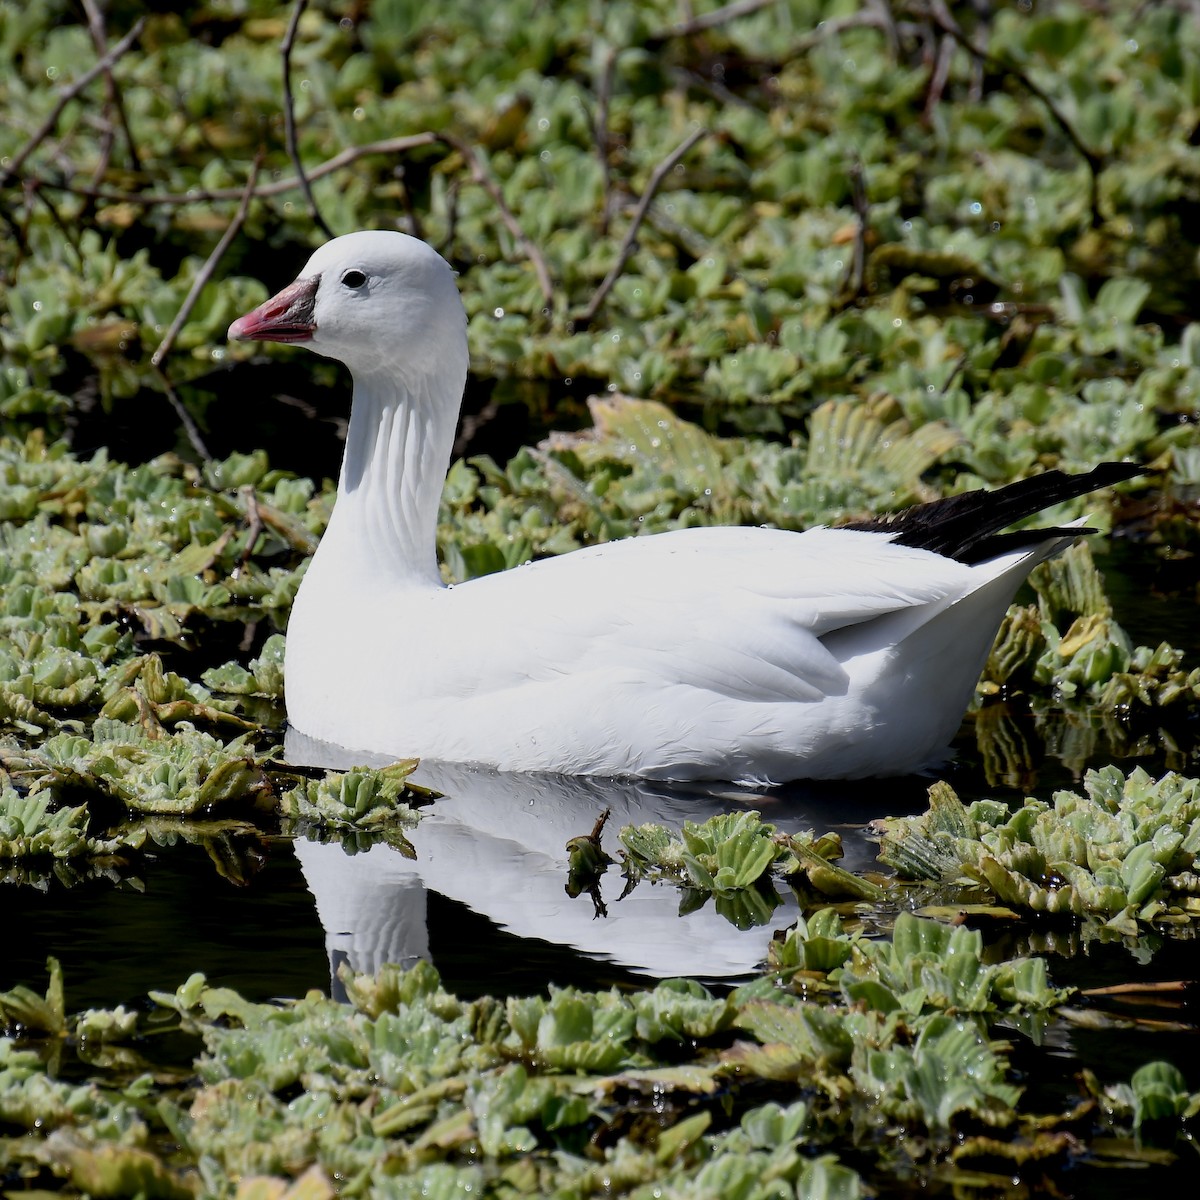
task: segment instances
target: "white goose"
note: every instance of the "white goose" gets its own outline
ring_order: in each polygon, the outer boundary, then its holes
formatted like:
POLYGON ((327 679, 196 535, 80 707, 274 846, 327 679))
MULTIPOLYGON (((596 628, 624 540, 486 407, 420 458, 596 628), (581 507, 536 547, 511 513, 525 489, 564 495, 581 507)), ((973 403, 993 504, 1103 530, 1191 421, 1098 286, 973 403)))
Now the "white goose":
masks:
POLYGON ((528 772, 764 781, 900 774, 923 769, 943 758, 968 704, 1005 608, 1032 567, 1070 542, 1077 526, 1003 535, 997 531, 1054 503, 1139 473, 1135 465, 1107 464, 1079 477, 1052 472, 990 492, 974 492, 910 509, 890 522, 795 532, 757 528, 689 529, 600 545, 449 588, 440 579, 434 546, 437 517, 468 365, 465 315, 450 266, 426 244, 399 232, 361 232, 334 239, 315 252, 296 282, 230 326, 229 338, 298 343, 349 366, 355 387, 336 508, 298 594, 288 627, 285 669, 288 721, 310 736, 355 749, 528 772))

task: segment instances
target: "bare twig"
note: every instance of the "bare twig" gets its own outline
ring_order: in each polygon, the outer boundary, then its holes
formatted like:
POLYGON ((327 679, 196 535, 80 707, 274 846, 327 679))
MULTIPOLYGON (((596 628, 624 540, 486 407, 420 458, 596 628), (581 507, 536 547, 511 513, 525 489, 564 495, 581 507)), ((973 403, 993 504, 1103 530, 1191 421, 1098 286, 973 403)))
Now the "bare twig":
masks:
POLYGON ((91 67, 75 80, 59 89, 58 98, 51 111, 26 142, 11 158, 7 165, 0 167, 0 185, 4 185, 17 176, 27 159, 53 130, 66 107, 100 75, 111 68, 139 39, 147 20, 142 16, 134 25, 127 34, 91 67))
POLYGON ((947 85, 956 47, 954 39, 948 35, 944 35, 938 40, 933 62, 922 116, 926 122, 932 120, 934 112, 940 103, 947 85))
POLYGON ((238 565, 233 571, 236 579, 246 567, 253 553, 256 541, 263 528, 263 523, 257 499, 256 491, 253 484, 248 484, 239 490, 245 506, 247 517, 247 537, 246 544, 238 565))
MULTIPOLYGON (((118 203, 125 203, 141 207, 176 206, 237 200, 242 196, 244 189, 236 188, 191 191, 180 193, 129 192, 37 179, 38 186, 118 203)), ((352 164, 361 158, 372 155, 394 155, 442 141, 442 136, 429 131, 350 147, 308 171, 307 179, 313 181, 352 164)), ((293 176, 257 186, 252 199, 263 199, 301 188, 300 180, 293 176)))
POLYGON ((155 370, 166 397, 178 417, 192 448, 202 460, 209 461, 212 457, 191 415, 178 397, 168 376, 160 366, 156 366, 155 370))
POLYGON ((852 29, 863 28, 880 28, 891 37, 895 36, 895 24, 889 12, 863 10, 840 18, 833 18, 820 22, 811 32, 788 46, 789 57, 805 53, 813 49, 829 38, 837 36, 852 29))
POLYGON ((587 836, 588 840, 594 843, 597 849, 600 849, 600 839, 603 831, 611 815, 611 808, 605 808, 595 822, 591 831, 587 836))
POLYGON ((527 235, 506 203, 500 188, 473 150, 466 142, 454 135, 442 134, 439 139, 458 150, 471 172, 472 179, 486 190, 496 205, 503 222, 531 262, 546 306, 551 310, 554 306, 554 290, 548 268, 539 248, 527 235))
POLYGON ((863 293, 866 271, 867 245, 870 211, 862 163, 856 158, 850 166, 848 173, 851 185, 852 199, 857 218, 851 261, 846 272, 844 289, 838 303, 838 307, 846 307, 855 302, 863 293))
POLYGON ((1014 64, 996 56, 976 44, 964 33, 946 7, 943 0, 931 0, 929 14, 934 23, 979 61, 995 70, 1010 75, 1021 83, 1044 107, 1052 119, 1085 163, 1090 177, 1089 204, 1092 227, 1101 225, 1099 201, 1099 177, 1104 165, 1104 158, 1085 144, 1052 97, 1023 70, 1014 64))
MULTIPOLYGON (((121 92, 110 67, 105 70, 106 106, 112 110, 125 140, 131 166, 136 172, 141 166, 141 161, 130 127, 121 92)), ((97 53, 104 55, 109 47, 103 14, 95 0, 82 0, 92 40, 97 53)), ((113 137, 110 124, 104 138, 104 148, 93 179, 98 183, 107 170, 113 137)))
POLYGON ((778 0, 738 0, 718 9, 692 17, 655 35, 651 40, 662 40, 666 38, 681 37, 714 28, 740 17, 751 14, 778 2, 778 0))
POLYGON ((159 368, 168 355, 179 332, 216 267, 245 220, 254 191, 263 156, 260 150, 252 165, 247 184, 242 193, 240 205, 215 248, 197 274, 183 302, 151 358, 152 365, 159 368))
POLYGON ((77 266, 82 274, 84 261, 77 230, 72 228, 55 206, 39 187, 26 183, 26 200, 27 206, 30 199, 36 199, 47 209, 52 220, 62 234, 67 244, 73 252, 77 266))
POLYGON ((587 326, 592 320, 620 275, 634 248, 638 231, 657 192, 668 174, 690 149, 707 134, 707 129, 695 129, 655 168, 639 201, 619 249, 617 258, 584 310, 575 319, 577 328, 587 326))
POLYGON ((900 38, 896 20, 891 7, 889 0, 868 0, 868 6, 877 15, 879 27, 883 29, 888 45, 889 51, 894 58, 899 56, 900 48, 900 38))
POLYGON ((298 183, 304 194, 308 208, 313 220, 328 239, 335 236, 319 211, 299 155, 294 109, 294 98, 291 83, 291 57, 300 19, 308 4, 308 0, 296 0, 281 49, 284 102, 285 135, 288 154, 295 170, 298 183))
POLYGON ((1141 996, 1152 996, 1187 992, 1196 986, 1196 980, 1175 980, 1143 983, 1130 983, 1091 988, 1082 990, 1081 995, 1090 997, 1126 995, 1141 996))
POLYGON ((490 399, 478 414, 467 414, 462 417, 459 431, 455 440, 452 452, 453 457, 457 459, 465 456, 479 432, 495 419, 500 410, 498 404, 490 399))
POLYGON ((759 106, 734 92, 716 79, 707 77, 698 71, 679 66, 671 66, 670 71, 671 77, 685 88, 694 88, 707 94, 722 106, 737 107, 758 112, 763 111, 759 106))
MULTIPOLYGON (((111 69, 104 74, 106 98, 104 116, 100 132, 100 149, 96 165, 92 173, 92 183, 99 184, 108 172, 116 136, 111 112, 115 93, 114 79, 111 69)), ((102 56, 108 47, 102 15, 96 7, 94 0, 83 0, 94 49, 102 56)))

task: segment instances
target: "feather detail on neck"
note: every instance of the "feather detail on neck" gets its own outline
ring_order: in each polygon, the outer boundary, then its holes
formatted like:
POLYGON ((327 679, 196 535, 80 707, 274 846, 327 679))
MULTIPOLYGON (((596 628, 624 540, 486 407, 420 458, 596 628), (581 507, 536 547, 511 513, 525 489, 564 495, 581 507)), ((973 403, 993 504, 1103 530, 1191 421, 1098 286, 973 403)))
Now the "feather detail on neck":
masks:
POLYGON ((353 404, 336 506, 313 567, 362 574, 364 567, 371 576, 404 583, 441 585, 436 558, 436 532, 439 504, 450 456, 463 377, 457 373, 453 383, 421 376, 403 378, 393 375, 356 376, 353 404), (454 397, 441 394, 453 388, 454 397))

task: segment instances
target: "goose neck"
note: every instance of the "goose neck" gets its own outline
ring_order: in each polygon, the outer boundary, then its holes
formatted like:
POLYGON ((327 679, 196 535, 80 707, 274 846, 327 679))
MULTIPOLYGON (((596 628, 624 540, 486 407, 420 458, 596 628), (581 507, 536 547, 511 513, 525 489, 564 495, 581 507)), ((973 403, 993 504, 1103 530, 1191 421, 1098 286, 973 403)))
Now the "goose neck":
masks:
POLYGON ((440 584, 436 553, 436 532, 439 504, 451 451, 463 380, 450 385, 423 379, 376 375, 356 376, 347 441, 335 508, 321 547, 322 556, 340 571, 353 575, 383 576, 406 582, 440 584))

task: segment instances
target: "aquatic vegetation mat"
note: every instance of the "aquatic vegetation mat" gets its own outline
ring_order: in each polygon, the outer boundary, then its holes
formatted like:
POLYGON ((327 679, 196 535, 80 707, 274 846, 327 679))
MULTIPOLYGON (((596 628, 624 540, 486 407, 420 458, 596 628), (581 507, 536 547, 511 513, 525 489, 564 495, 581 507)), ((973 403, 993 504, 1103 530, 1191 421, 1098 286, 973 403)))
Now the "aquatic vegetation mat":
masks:
MULTIPOLYGON (((1063 1112, 1028 1112, 1009 1060, 1010 1045, 990 1031, 978 985, 969 1004, 930 985, 936 963, 962 975, 971 935, 913 917, 897 929, 893 943, 851 943, 851 956, 875 964, 874 987, 843 967, 845 997, 805 1000, 765 979, 721 997, 680 979, 634 994, 553 989, 544 996, 465 1002, 444 990, 433 967, 383 968, 375 977, 343 972, 348 1004, 316 994, 281 1004, 252 1003, 195 975, 173 993, 153 993, 151 1008, 66 1013, 62 973, 52 959, 46 996, 24 987, 0 995, 0 1164, 11 1183, 99 1195, 195 1196, 325 1195, 377 1195, 478 1194, 647 1195, 685 1189, 705 1195, 859 1197, 880 1170, 937 1187, 964 1184, 1001 1195, 1000 1169, 1049 1182, 1094 1155, 1087 1143, 1104 1139, 1111 1162, 1142 1163, 1155 1158, 1132 1145, 1114 1152, 1115 1137, 1156 1129, 1162 1164, 1200 1110, 1176 1068, 1157 1062, 1110 1086, 1082 1078, 1078 1098, 1063 1112), (899 1006, 882 980, 924 981, 899 1006), (174 1044, 176 1065, 153 1067, 155 1045, 174 1044), (90 1068, 85 1084, 61 1078, 74 1059, 90 1068)), ((1015 1013, 1062 1003, 1053 989, 1014 987, 1015 975, 989 971, 985 988, 1015 1013)), ((806 942, 840 939, 835 916, 819 913, 803 932, 806 942)))
POLYGON ((882 820, 881 860, 905 878, 964 882, 987 889, 1002 903, 1028 913, 1099 917, 1112 929, 1136 935, 1139 923, 1188 924, 1200 918, 1200 878, 1195 869, 1200 847, 1200 781, 1170 774, 1155 782, 1140 768, 1126 776, 1114 766, 1088 772, 1083 793, 1060 791, 1050 803, 1029 797, 1015 812, 995 801, 981 800, 966 806, 944 782, 930 789, 931 808, 922 817, 882 820))
MULTIPOLYGON (((230 882, 248 879, 272 838, 302 836, 410 852, 407 834, 429 796, 410 784, 411 764, 326 775, 280 761, 286 616, 332 506, 344 386, 329 365, 225 344, 225 330, 332 232, 398 225, 432 241, 460 273, 473 366, 460 450, 445 487, 437 541, 446 577, 457 581, 620 536, 712 523, 833 524, 1041 470, 1128 456, 1154 468, 1149 477, 1047 515, 1134 539, 1178 574, 1177 602, 1194 614, 1200 472, 1199 177, 1200 27, 1183 5, 963 6, 816 0, 734 5, 618 0, 605 4, 477 3, 177 4, 172 11, 0 0, 0 518, 0 878, 14 889, 135 880, 142 857, 197 843, 230 882)), ((1124 944, 1143 966, 1165 939, 1191 936, 1198 912, 1195 718, 1200 682, 1186 621, 1164 636, 1128 633, 1085 546, 1041 567, 1002 625, 972 722, 987 784, 1035 792, 1043 741, 1072 772, 1108 754, 1166 756, 1177 775, 1106 768, 1046 799, 961 801, 940 784, 925 815, 886 823, 882 854, 902 878, 845 870, 832 834, 788 835, 751 812, 673 827, 645 825, 573 840, 566 886, 575 896, 618 869, 632 887, 677 887, 681 913, 710 903, 737 927, 771 925, 788 896, 802 916, 772 942, 762 976, 720 996, 695 983, 462 1001, 427 967, 342 979, 349 1005, 320 996, 262 1005, 194 978, 149 1004, 71 1014, 56 967, 45 996, 23 983, 0 996, 0 1164, 5 1190, 160 1196, 673 1195, 853 1197, 871 1191, 1065 1191, 1103 1162, 1162 1170, 1194 1134, 1198 1082, 1148 1052, 1126 1079, 1082 1073, 1070 1096, 1047 1099, 1030 1064, 1070 1028, 1114 1029, 1097 996, 1071 995, 1035 950, 1055 940, 1124 944)))

